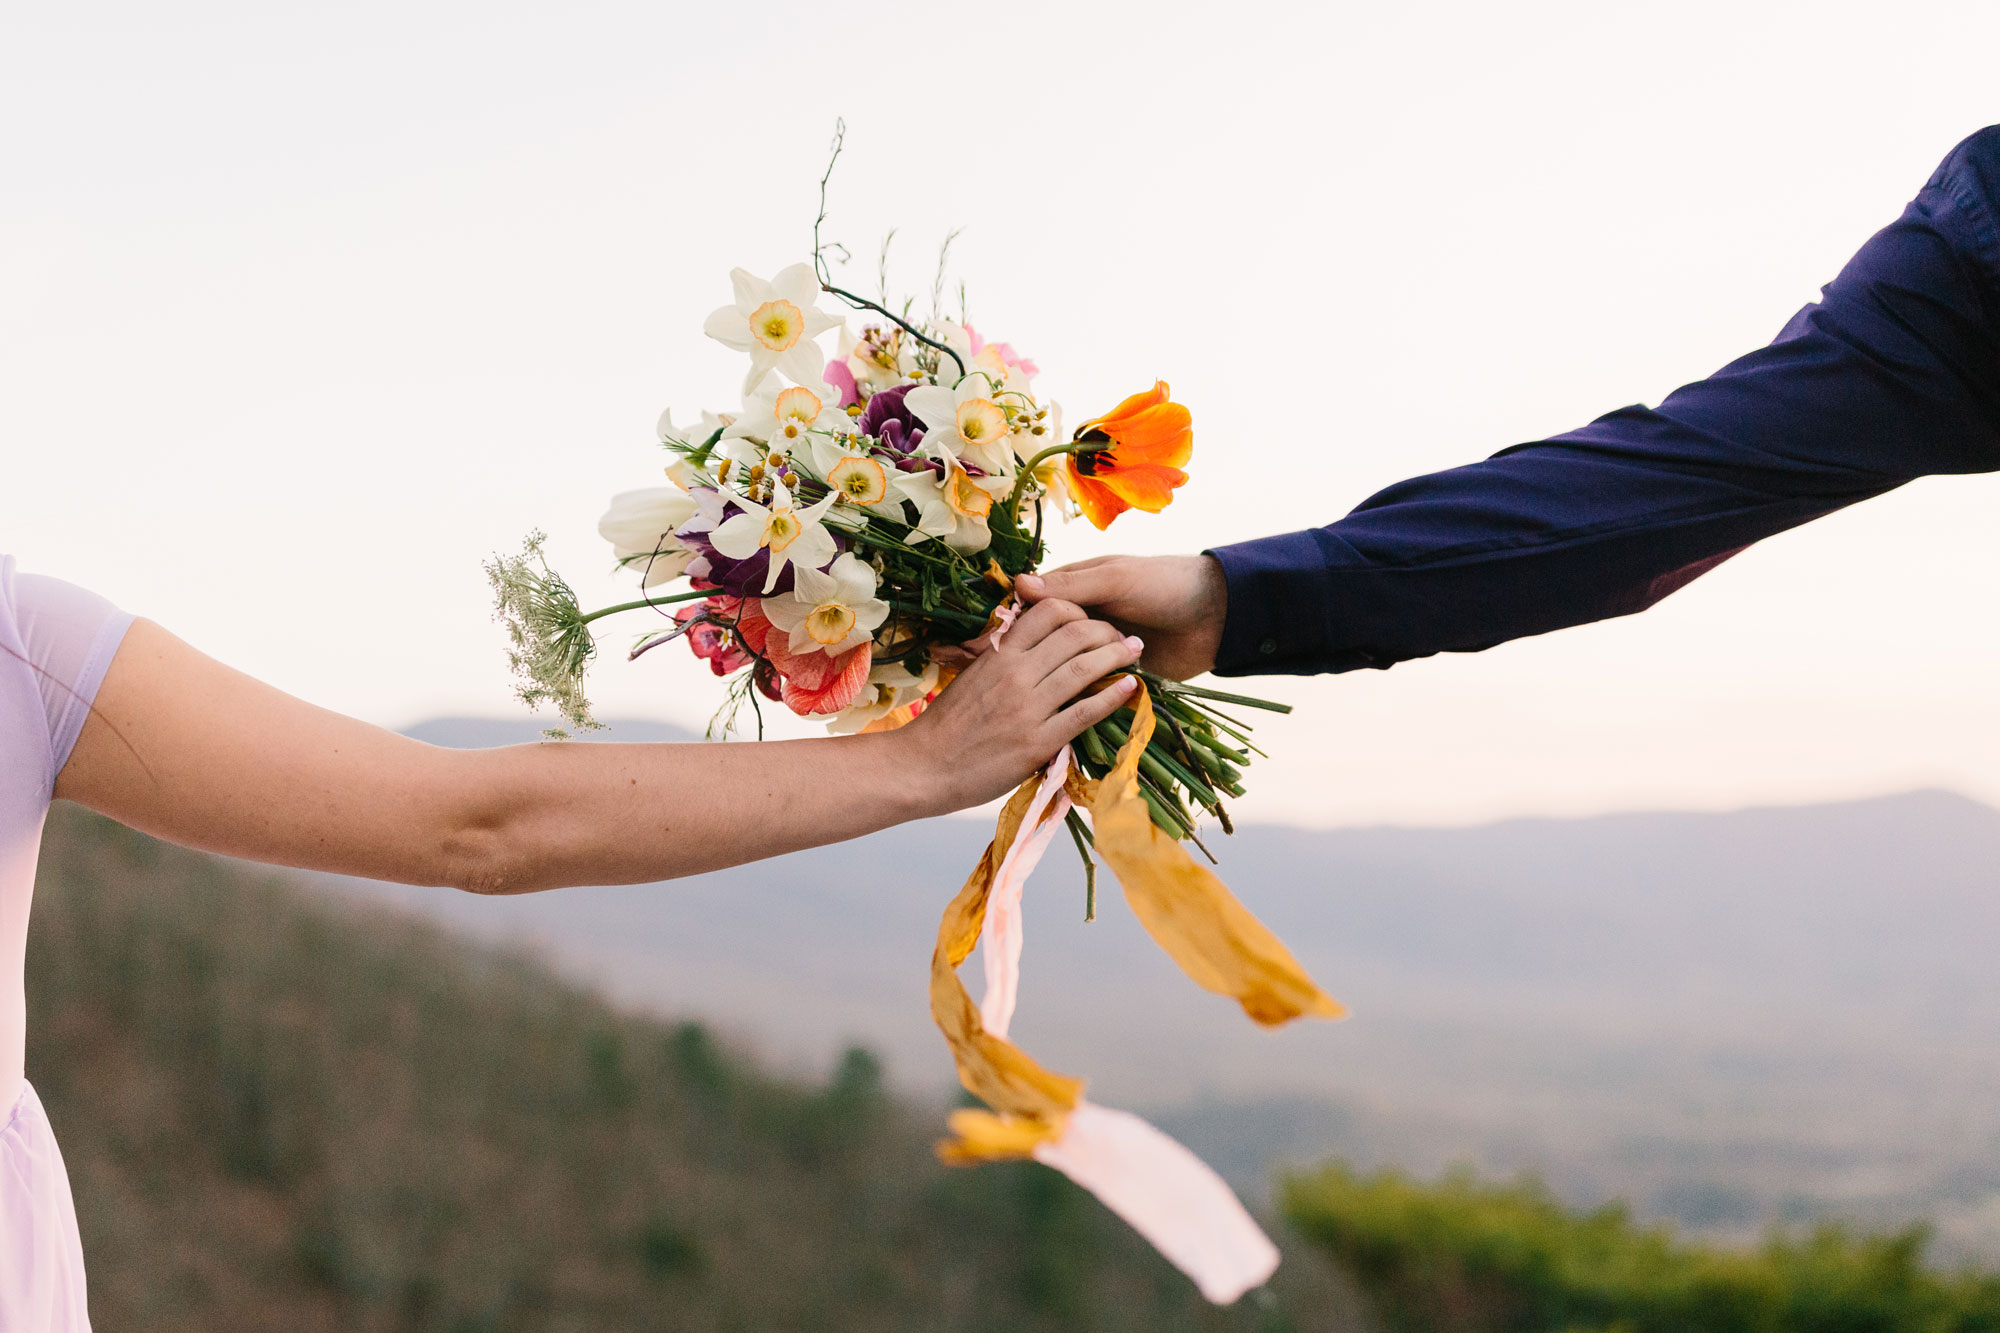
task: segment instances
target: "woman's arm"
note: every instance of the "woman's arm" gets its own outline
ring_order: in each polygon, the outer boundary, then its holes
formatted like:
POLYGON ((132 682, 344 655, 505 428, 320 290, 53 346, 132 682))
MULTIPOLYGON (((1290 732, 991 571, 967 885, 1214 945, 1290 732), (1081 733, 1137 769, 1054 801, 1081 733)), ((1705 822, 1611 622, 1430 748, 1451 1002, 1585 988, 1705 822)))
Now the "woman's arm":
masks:
POLYGON ((1133 678, 1072 703, 1090 683, 1136 659, 1138 644, 1066 603, 1044 602, 1022 616, 998 648, 977 659, 914 723, 888 733, 760 744, 533 744, 476 752, 437 748, 301 702, 210 659, 147 620, 133 623, 106 676, 55 792, 146 832, 187 845, 253 860, 402 882, 451 885, 479 893, 519 893, 568 885, 646 882, 693 874, 858 836, 900 822, 975 805, 1010 790, 1077 733, 1123 705, 1133 678))

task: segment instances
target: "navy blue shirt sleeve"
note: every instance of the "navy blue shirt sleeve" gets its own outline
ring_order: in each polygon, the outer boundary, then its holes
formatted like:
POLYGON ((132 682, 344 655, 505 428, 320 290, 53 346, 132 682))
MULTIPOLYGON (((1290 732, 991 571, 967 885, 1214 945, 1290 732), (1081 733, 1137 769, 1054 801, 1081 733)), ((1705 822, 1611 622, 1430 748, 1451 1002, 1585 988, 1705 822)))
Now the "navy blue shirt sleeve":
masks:
POLYGON ((1484 462, 1392 485, 1331 526, 1214 549, 1228 579, 1228 613, 1216 671, 1224 675, 1339 672, 1451 651, 1477 651, 1510 639, 1642 610, 1753 542, 1924 475, 2000 470, 2000 125, 1961 143, 1896 222, 1875 236, 1773 342, 1649 408, 1625 407, 1573 432, 1505 450, 1484 462))

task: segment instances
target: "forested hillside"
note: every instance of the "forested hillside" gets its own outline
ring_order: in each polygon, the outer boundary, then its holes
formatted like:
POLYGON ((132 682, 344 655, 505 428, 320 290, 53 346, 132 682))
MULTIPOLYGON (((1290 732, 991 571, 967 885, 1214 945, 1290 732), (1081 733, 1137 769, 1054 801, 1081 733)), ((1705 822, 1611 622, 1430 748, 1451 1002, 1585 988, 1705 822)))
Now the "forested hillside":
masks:
POLYGON ((339 910, 273 876, 156 842, 65 806, 51 815, 29 949, 30 1075, 50 1108, 73 1178, 90 1265, 94 1321, 104 1330, 413 1330, 464 1333, 540 1330, 1336 1329, 1354 1327, 1354 1303, 1309 1246, 1287 1260, 1271 1299, 1217 1312, 1088 1197, 1038 1165, 948 1172, 931 1159, 939 1108, 900 1104, 883 1092, 875 1059, 855 1048, 819 1087, 772 1078, 713 1040, 704 1026, 628 1016, 522 959, 478 947, 381 908, 339 910))

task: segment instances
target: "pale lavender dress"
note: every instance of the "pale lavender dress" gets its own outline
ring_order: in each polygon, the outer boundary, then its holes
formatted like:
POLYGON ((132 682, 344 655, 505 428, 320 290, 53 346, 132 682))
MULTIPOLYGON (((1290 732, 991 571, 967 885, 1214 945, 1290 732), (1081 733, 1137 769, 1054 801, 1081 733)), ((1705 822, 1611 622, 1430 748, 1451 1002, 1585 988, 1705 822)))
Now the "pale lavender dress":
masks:
POLYGON ((99 685, 131 619, 94 594, 53 579, 19 573, 11 556, 0 555, 0 1329, 10 1333, 88 1333, 82 1253, 74 1208, 61 1155, 38 1097, 25 1080, 25 942, 41 835, 56 776, 68 759, 99 685))

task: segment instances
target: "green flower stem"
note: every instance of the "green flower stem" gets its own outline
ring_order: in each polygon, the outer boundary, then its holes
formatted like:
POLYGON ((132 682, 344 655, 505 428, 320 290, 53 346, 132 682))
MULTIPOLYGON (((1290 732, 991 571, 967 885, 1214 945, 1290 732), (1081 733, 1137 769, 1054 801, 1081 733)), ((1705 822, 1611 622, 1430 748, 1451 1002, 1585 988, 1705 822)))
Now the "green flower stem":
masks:
POLYGON ((1225 744, 1217 737, 1209 733, 1195 732, 1198 744, 1210 754, 1232 765, 1240 767, 1250 764, 1250 757, 1247 752, 1225 744))
POLYGON ((1245 765, 1249 762, 1246 756, 1195 730, 1189 729, 1188 733, 1197 758, 1205 771, 1214 774, 1229 770, 1237 770, 1240 776, 1240 766, 1245 765))
MULTIPOLYGON (((1191 730, 1188 734, 1193 743, 1191 747, 1193 755, 1206 775, 1224 781, 1240 781, 1242 771, 1229 759, 1234 752, 1217 750, 1216 743, 1196 732, 1191 730)), ((1248 763, 1247 758, 1239 758, 1237 762, 1248 763)))
POLYGON ((1142 797, 1147 803, 1153 823, 1178 840, 1183 840, 1191 836, 1193 832, 1191 824, 1178 816, 1165 797, 1161 795, 1148 783, 1142 781, 1139 790, 1142 797))
POLYGON ((1085 901, 1085 922, 1096 920, 1096 866, 1089 847, 1094 844, 1094 835, 1075 809, 1066 812, 1065 821, 1083 864, 1086 894, 1085 901))
POLYGON ((1285 714, 1293 712, 1292 706, 1252 697, 1211 690, 1162 677, 1142 670, 1138 673, 1159 691, 1285 714))
POLYGON ((1216 728, 1224 732, 1242 744, 1244 748, 1252 754, 1268 758, 1267 754, 1255 745, 1249 733, 1249 724, 1241 722, 1205 704, 1200 704, 1202 714, 1209 719, 1216 728))
POLYGON ((1216 802, 1212 793, 1206 790, 1207 784, 1163 748, 1150 745, 1141 760, 1142 767, 1148 767, 1156 779, 1164 776, 1186 790, 1191 798, 1205 809, 1213 810, 1216 802))
POLYGON ((606 616, 628 611, 708 598, 719 594, 717 589, 698 589, 687 592, 639 600, 606 607, 581 616, 576 623, 584 625, 606 616))
POLYGON ((1195 751, 1181 722, 1171 710, 1156 708, 1156 717, 1162 721, 1179 753, 1166 746, 1161 747, 1162 757, 1175 760, 1175 771, 1186 773, 1184 783, 1196 800, 1212 813, 1219 813, 1220 802, 1195 751))
POLYGON ((1094 763, 1109 768, 1112 762, 1110 753, 1106 748, 1103 738, 1099 735, 1097 726, 1093 726, 1079 737, 1079 743, 1084 757, 1094 763))
POLYGON ((1018 514, 1020 505, 1035 469, 1043 462, 1053 457, 1099 448, 1102 442, 1090 442, 1074 441, 1065 445, 1055 445, 1036 454, 1020 468, 1015 486, 1009 494, 1004 511, 1010 523, 1018 529, 1018 514))
MULTIPOLYGON (((1185 787, 1206 807, 1199 794, 1202 784, 1194 778, 1162 749, 1149 742, 1147 748, 1140 753, 1138 765, 1142 789, 1149 784, 1162 798, 1170 798, 1176 787, 1185 787)), ((1099 725, 1118 750, 1129 742, 1129 733, 1114 721, 1107 720, 1099 725)), ((1192 824, 1187 824, 1187 832, 1192 833, 1192 824)))

